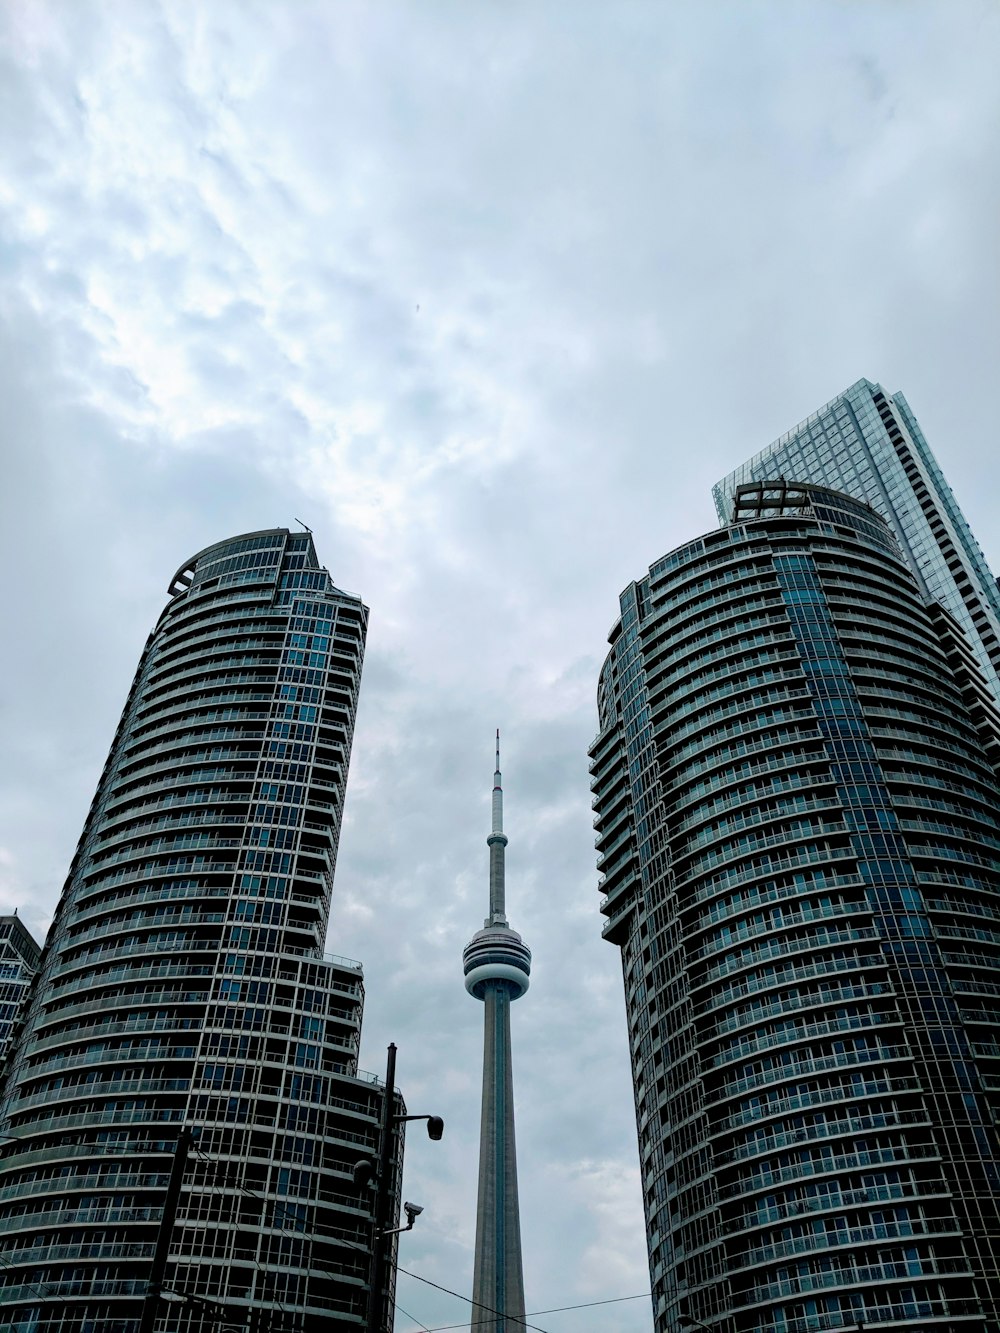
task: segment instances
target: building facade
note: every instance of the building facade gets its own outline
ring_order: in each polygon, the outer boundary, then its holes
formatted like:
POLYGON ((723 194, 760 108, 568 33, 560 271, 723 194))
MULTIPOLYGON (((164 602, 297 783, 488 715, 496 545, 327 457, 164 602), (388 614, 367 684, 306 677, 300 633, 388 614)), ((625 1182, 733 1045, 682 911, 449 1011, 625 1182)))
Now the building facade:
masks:
POLYGON ((510 1005, 528 990, 531 956, 520 935, 509 927, 505 905, 505 851, 508 840, 503 830, 503 797, 497 732, 491 831, 487 839, 490 855, 490 912, 483 925, 463 951, 466 990, 484 1004, 484 1048, 480 1154, 471 1328, 477 1333, 519 1333, 526 1327, 515 1142, 510 1005))
POLYGON ((1000 1320, 1000 1151, 995 1124, 1000 1113, 1000 786, 997 769, 1000 722, 974 654, 954 617, 925 598, 884 521, 859 502, 828 489, 780 483, 737 490, 732 522, 667 554, 624 591, 599 684, 600 731, 590 751, 606 938, 621 948, 656 1330, 706 1327, 714 1333, 795 1333, 872 1328, 988 1333, 1000 1320))
POLYGON ((170 599, 147 642, 77 848, 8 1067, 0 1112, 0 1272, 0 1329, 30 1333, 137 1333, 179 1130, 193 1131, 155 1327, 175 1333, 219 1325, 293 1333, 363 1327, 367 1313, 373 1198, 355 1187, 351 1174, 359 1158, 377 1152, 383 1089, 357 1066, 363 997, 361 964, 323 953, 367 624, 366 606, 334 586, 308 535, 273 529, 210 545, 182 567, 169 585, 170 599))
POLYGON ((41 951, 33 937, 16 914, 0 916, 0 1062, 4 1059, 9 1037, 28 993, 31 981, 39 965, 41 951))
POLYGON ((866 502, 886 519, 924 596, 946 608, 965 632, 996 698, 1000 699, 1000 593, 980 549, 902 393, 890 395, 878 384, 862 379, 728 475, 713 491, 720 523, 729 521, 734 493, 741 484, 779 478, 833 487, 866 502))

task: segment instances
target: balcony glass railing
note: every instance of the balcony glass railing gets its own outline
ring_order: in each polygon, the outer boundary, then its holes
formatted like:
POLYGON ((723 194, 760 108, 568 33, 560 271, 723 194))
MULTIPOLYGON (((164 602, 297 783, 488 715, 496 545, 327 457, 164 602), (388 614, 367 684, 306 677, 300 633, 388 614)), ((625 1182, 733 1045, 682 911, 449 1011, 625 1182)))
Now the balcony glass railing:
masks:
POLYGON ((845 1001, 862 1000, 891 996, 894 992, 887 983, 873 981, 868 984, 827 985, 778 1000, 742 1009, 716 1024, 713 1035, 721 1036, 775 1016, 781 1016, 845 1001))
MULTIPOLYGON (((107 1224, 159 1222, 162 1211, 160 1207, 147 1208, 139 1207, 109 1207, 103 1206, 77 1209, 67 1208, 50 1209, 0 1218, 0 1233, 23 1230, 26 1225, 36 1228, 69 1224, 84 1226, 107 1224)), ((161 1179, 161 1186, 166 1187, 168 1178, 165 1174, 161 1179)))
MULTIPOLYGON (((168 1174, 135 1173, 131 1174, 103 1175, 91 1173, 75 1175, 45 1178, 13 1185, 0 1185, 0 1202, 52 1193, 65 1193, 78 1190, 91 1192, 104 1191, 129 1191, 166 1188, 169 1178, 168 1174)), ((23 1226, 25 1215, 19 1215, 18 1220, 23 1226)), ((86 1211, 92 1211, 89 1203, 86 1211)))
MULTIPOLYGON (((759 838, 747 838, 737 845, 726 845, 716 852, 700 854, 693 859, 684 871, 677 870, 678 877, 693 878, 719 865, 742 860, 748 856, 775 848, 789 848, 804 842, 820 841, 830 835, 842 835, 848 831, 846 823, 830 822, 759 838)), ((823 853, 829 860, 857 855, 845 840, 830 847, 823 847, 823 853)), ((686 858, 679 855, 675 860, 678 864, 686 858)))
POLYGON ((768 1100, 764 1103, 730 1114, 720 1125, 720 1129, 731 1129, 756 1122, 763 1118, 794 1111, 802 1110, 829 1103, 852 1101, 864 1098, 894 1093, 922 1094, 922 1084, 911 1078, 884 1077, 867 1079, 862 1082, 842 1083, 811 1089, 807 1092, 768 1100))
POLYGON ((76 934, 66 936, 61 942, 61 949, 67 949, 99 939, 121 935, 140 930, 170 930, 194 925, 219 924, 225 921, 225 913, 220 911, 209 912, 186 908, 175 913, 149 916, 134 914, 127 919, 109 921, 76 934))
MULTIPOLYGON (((833 779, 827 768, 827 761, 818 749, 810 757, 799 754, 782 754, 739 766, 706 781, 691 785, 683 784, 683 795, 676 798, 672 810, 681 810, 711 796, 713 792, 719 792, 781 772, 802 762, 824 765, 818 773, 809 773, 808 777, 786 778, 789 790, 810 790, 819 786, 832 786, 833 779)), ((761 790, 761 796, 767 796, 774 789, 769 785, 761 790)))
POLYGON ((125 1058, 131 1063, 152 1060, 161 1061, 194 1059, 195 1046, 170 1046, 163 1044, 157 1047, 124 1049, 120 1048, 104 1049, 72 1056, 44 1059, 26 1068, 24 1078, 38 1077, 61 1070, 111 1062, 120 1062, 125 1058))
POLYGON ((767 961, 802 952, 854 943, 880 939, 879 933, 875 929, 824 929, 784 939, 773 940, 756 949, 744 950, 738 955, 707 969, 702 978, 692 983, 701 986, 767 961))
POLYGON ((785 1204, 755 1210, 747 1213, 732 1223, 726 1230, 735 1232, 744 1231, 748 1232, 789 1220, 802 1217, 807 1212, 837 1210, 847 1207, 868 1206, 872 1204, 897 1201, 916 1198, 915 1187, 911 1184, 893 1184, 842 1190, 834 1189, 827 1193, 805 1196, 792 1200, 785 1204))
POLYGON ((887 1018, 890 1023, 901 1024, 903 1019, 877 1011, 845 1018, 806 1024, 774 1033, 767 1033, 740 1042, 719 1052, 710 1062, 710 1067, 721 1067, 733 1061, 750 1057, 764 1050, 796 1043, 816 1037, 846 1032, 854 1032, 885 1027, 887 1018))
POLYGON ((813 1140, 824 1140, 877 1130, 920 1124, 929 1126, 930 1122, 926 1112, 895 1108, 890 1111, 826 1119, 789 1130, 753 1138, 727 1151, 720 1152, 715 1159, 717 1164, 743 1160, 813 1140))
POLYGON ((752 1267, 790 1256, 833 1247, 863 1244, 916 1236, 934 1236, 958 1231, 956 1223, 943 1218, 936 1226, 934 1220, 914 1217, 857 1228, 832 1228, 769 1245, 751 1249, 732 1256, 732 1268, 752 1267))
POLYGON ((215 972, 215 962, 205 963, 190 960, 182 963, 165 963, 143 964, 137 967, 120 967, 102 971, 96 971, 76 980, 55 984, 51 988, 52 998, 62 998, 70 994, 90 991, 96 987, 121 981, 129 983, 150 979, 159 979, 171 977, 212 977, 215 972))
POLYGON ((822 893, 839 886, 864 887, 863 882, 856 874, 847 874, 834 870, 831 863, 844 858, 844 853, 839 851, 833 854, 801 854, 795 857, 771 861, 748 872, 744 871, 719 877, 695 890, 691 897, 692 902, 707 901, 739 886, 741 880, 747 883, 747 893, 752 892, 752 881, 805 865, 824 865, 825 869, 805 882, 794 886, 795 896, 811 893, 822 893))
MULTIPOLYGON (((908 1161, 925 1159, 925 1153, 920 1146, 902 1142, 892 1147, 837 1155, 830 1154, 812 1158, 801 1158, 791 1165, 774 1170, 756 1170, 751 1174, 720 1189, 720 1198, 731 1198, 795 1181, 803 1177, 858 1170, 874 1166, 905 1165, 908 1161)), ((912 1181, 907 1188, 912 1193, 917 1187, 912 1181)), ((946 1188, 942 1183, 938 1191, 946 1188)))
MULTIPOLYGON (((868 1293, 866 1299, 872 1303, 853 1308, 849 1311, 827 1311, 755 1324, 753 1333, 856 1333, 859 1328, 865 1329, 873 1325, 900 1325, 909 1330, 921 1320, 969 1319, 973 1329, 982 1324, 982 1307, 975 1298, 962 1298, 911 1300, 904 1303, 876 1303, 877 1293, 868 1293)), ((935 1322, 934 1329, 949 1329, 948 1323, 935 1322)))
POLYGON ((771 938, 787 930, 819 921, 864 915, 871 916, 872 910, 865 899, 843 901, 821 908, 812 908, 807 905, 802 910, 781 915, 752 924, 732 927, 718 937, 686 951, 690 961, 715 955, 743 942, 771 938))
POLYGON ((869 967, 884 966, 884 960, 881 954, 862 955, 855 952, 825 959, 818 963, 801 965, 790 964, 757 977, 749 977, 736 986, 729 986, 713 995, 710 999, 694 1009, 697 1014, 717 1009, 744 997, 781 986, 789 982, 827 977, 832 973, 857 970, 869 967))
POLYGON ((41 1051, 69 1043, 79 1043, 114 1034, 135 1033, 142 1034, 167 1031, 200 1031, 203 1025, 202 1016, 166 1018, 151 1016, 147 1017, 135 1017, 119 1020, 108 1020, 88 1026, 72 1026, 48 1037, 32 1040, 29 1053, 33 1056, 41 1051))
POLYGON ((15 1249, 7 1248, 4 1255, 4 1266, 8 1268, 29 1264, 84 1259, 122 1261, 152 1258, 155 1247, 153 1243, 117 1242, 100 1243, 96 1242, 82 1242, 78 1244, 39 1245, 15 1249))
POLYGON ((185 1091, 191 1087, 190 1079, 139 1079, 121 1079, 65 1085, 57 1089, 47 1089, 36 1094, 25 1096, 14 1096, 7 1109, 11 1115, 41 1105, 49 1105, 83 1097, 91 1098, 121 1094, 142 1095, 153 1093, 185 1091))
POLYGON ((716 1091, 713 1100, 723 1100, 762 1087, 806 1074, 839 1070, 848 1065, 865 1065, 899 1059, 913 1059, 908 1047, 886 1047, 842 1051, 831 1055, 792 1061, 761 1070, 755 1074, 725 1083, 716 1091))
POLYGON ((804 815, 842 809, 841 802, 835 798, 814 798, 790 795, 798 788, 784 784, 789 797, 783 800, 775 789, 744 794, 738 801, 716 802, 710 812, 703 812, 682 822, 675 831, 675 836, 682 835, 686 826, 702 824, 708 819, 715 819, 728 808, 744 812, 741 817, 722 820, 676 846, 677 855, 689 855, 704 847, 710 847, 720 839, 757 827, 765 826, 778 820, 794 819, 804 815))
POLYGON ((860 1267, 848 1267, 808 1273, 792 1278, 762 1284, 742 1292, 737 1299, 739 1306, 781 1299, 831 1287, 869 1286, 874 1283, 934 1276, 938 1274, 971 1273, 969 1266, 964 1260, 927 1257, 923 1259, 907 1260, 860 1267))

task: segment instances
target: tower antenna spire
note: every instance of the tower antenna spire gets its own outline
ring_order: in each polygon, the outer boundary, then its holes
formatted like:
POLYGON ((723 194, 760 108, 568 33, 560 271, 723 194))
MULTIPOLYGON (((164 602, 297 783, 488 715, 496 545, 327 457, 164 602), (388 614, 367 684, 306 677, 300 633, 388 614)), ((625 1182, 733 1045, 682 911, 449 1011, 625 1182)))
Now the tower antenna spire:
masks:
POLYGON ((525 1306, 524 1299, 514 1129, 510 1019, 510 1004, 528 989, 531 955, 520 936, 509 927, 505 911, 505 851, 508 841, 503 829, 503 798, 499 748, 500 733, 497 727, 491 830, 487 839, 490 861, 490 912, 482 928, 467 945, 463 956, 466 990, 485 1005, 485 1031, 479 1181, 473 1291, 474 1304, 496 1311, 497 1319, 488 1321, 488 1333, 498 1333, 523 1327, 525 1306))

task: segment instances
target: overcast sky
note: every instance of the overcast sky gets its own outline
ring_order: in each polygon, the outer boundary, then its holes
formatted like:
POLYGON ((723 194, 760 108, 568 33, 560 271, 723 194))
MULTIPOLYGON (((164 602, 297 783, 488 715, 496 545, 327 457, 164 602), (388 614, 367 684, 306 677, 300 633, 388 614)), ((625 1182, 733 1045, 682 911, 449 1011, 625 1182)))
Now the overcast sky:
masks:
MULTIPOLYGON (((618 950, 601 941, 585 750, 596 729, 595 684, 620 589, 663 553, 714 525, 709 485, 863 374, 906 394, 995 569, 999 561, 997 441, 1000 6, 990 0, 695 0, 681 2, 182 0, 6 0, 0 8, 0 269, 3 615, 0 709, 0 911, 16 906, 40 934, 48 922, 138 657, 176 567, 201 546, 242 531, 306 521, 336 581, 372 607, 329 948, 365 961, 367 996, 363 1065, 379 1071, 393 1039, 409 1109, 446 1117, 443 1143, 410 1134, 404 1193, 427 1209, 399 1250, 404 1267, 462 1293, 471 1291, 482 1011, 461 986, 461 948, 485 916, 493 728, 504 730, 509 915, 535 953, 532 990, 512 1011, 527 1309, 531 1312, 648 1290, 618 950)), ((647 1300, 538 1318, 547 1333, 650 1333, 647 1300)), ((397 1332, 468 1321, 468 1305, 401 1275, 397 1332)))

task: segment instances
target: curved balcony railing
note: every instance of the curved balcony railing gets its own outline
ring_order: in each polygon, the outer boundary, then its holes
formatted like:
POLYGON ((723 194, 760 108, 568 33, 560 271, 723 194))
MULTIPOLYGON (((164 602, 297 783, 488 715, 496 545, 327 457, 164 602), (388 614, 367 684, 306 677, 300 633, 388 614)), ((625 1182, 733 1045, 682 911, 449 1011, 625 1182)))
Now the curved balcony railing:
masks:
MULTIPOLYGON (((940 1157, 932 1145, 921 1145, 902 1141, 892 1147, 826 1156, 801 1158, 791 1165, 773 1170, 759 1170, 719 1188, 719 1196, 723 1199, 731 1199, 794 1182, 801 1178, 856 1171, 875 1166, 906 1166, 908 1162, 929 1160, 940 1157)), ((948 1189, 942 1181, 938 1191, 948 1189)), ((916 1189, 915 1183, 910 1182, 910 1192, 916 1189)))
POLYGON ((874 981, 868 984, 847 984, 810 990, 782 1000, 772 1002, 741 1010, 716 1024, 712 1034, 719 1037, 773 1017, 778 1017, 832 1004, 841 1004, 847 1001, 886 999, 895 993, 888 983, 874 981))
MULTIPOLYGON (((103 1206, 84 1209, 63 1208, 32 1212, 30 1218, 33 1227, 62 1226, 69 1224, 86 1226, 104 1224, 159 1223, 162 1207, 103 1206)), ((16 1214, 0 1218, 0 1234, 10 1231, 24 1230, 26 1214, 16 1214)), ((161 1179, 161 1187, 166 1187, 168 1178, 165 1174, 161 1179)))
POLYGON ((781 1032, 764 1034, 741 1042, 718 1053, 708 1061, 710 1068, 722 1067, 735 1061, 751 1057, 764 1050, 791 1045, 817 1037, 847 1032, 862 1032, 887 1026, 885 1019, 889 1017, 893 1026, 902 1025, 903 1019, 876 1010, 849 1018, 830 1020, 808 1024, 781 1032))
POLYGON ((127 1110, 87 1110, 49 1117, 45 1120, 20 1119, 15 1126, 18 1138, 25 1138, 32 1134, 49 1134, 57 1130, 89 1128, 94 1125, 149 1125, 172 1124, 184 1119, 184 1106, 157 1106, 151 1109, 132 1106, 127 1110))
POLYGON ((716 955, 742 943, 772 937, 786 931, 817 922, 861 915, 871 917, 872 909, 866 899, 842 901, 820 909, 805 905, 801 911, 788 913, 779 919, 768 919, 756 924, 728 928, 728 933, 706 941, 701 945, 686 950, 687 959, 691 962, 716 955))
POLYGON ((90 1082, 67 1085, 25 1096, 14 1096, 7 1110, 12 1114, 41 1105, 49 1105, 85 1097, 91 1098, 121 1094, 138 1095, 166 1092, 182 1092, 190 1088, 190 1079, 139 1078, 135 1079, 116 1079, 100 1082, 90 1082))
MULTIPOLYGON (((130 1191, 165 1188, 169 1179, 168 1173, 156 1174, 145 1172, 131 1174, 123 1173, 116 1176, 100 1177, 95 1174, 47 1178, 9 1185, 0 1185, 0 1203, 47 1193, 100 1192, 130 1191)), ((26 1215, 19 1214, 18 1218, 23 1227, 26 1215)))
MULTIPOLYGON (((68 995, 120 982, 128 983, 151 979, 180 978, 191 977, 210 978, 214 976, 217 963, 203 963, 190 960, 182 963, 167 963, 141 964, 136 967, 122 967, 110 969, 106 972, 92 972, 81 978, 50 986, 50 994, 53 1000, 62 998, 68 995)), ((77 970, 68 966, 65 971, 77 970)))
POLYGON ((753 1158, 780 1149, 818 1140, 829 1140, 877 1130, 889 1130, 918 1125, 929 1126, 932 1122, 926 1112, 895 1108, 889 1111, 827 1119, 791 1130, 754 1138, 734 1147, 716 1154, 715 1161, 719 1165, 753 1158))
POLYGON ((911 1218, 889 1222, 881 1222, 869 1226, 850 1228, 834 1228, 747 1250, 731 1257, 730 1274, 740 1268, 753 1267, 788 1257, 843 1246, 851 1246, 915 1237, 933 1237, 959 1233, 957 1223, 950 1219, 940 1219, 940 1225, 934 1225, 934 1219, 911 1218))
POLYGON ((165 1018, 152 1016, 145 1018, 135 1017, 119 1020, 109 1020, 88 1026, 75 1026, 64 1029, 45 1038, 36 1038, 31 1041, 30 1052, 32 1057, 39 1052, 69 1043, 80 1043, 111 1035, 131 1033, 144 1034, 169 1031, 200 1031, 204 1024, 200 1016, 165 1018))
POLYGON ((24 1079, 34 1079, 61 1070, 126 1060, 131 1064, 148 1061, 186 1060, 194 1059, 196 1046, 171 1046, 165 1043, 156 1047, 119 1049, 103 1049, 76 1055, 42 1060, 25 1068, 24 1079))
POLYGON ((152 1258, 155 1247, 153 1243, 119 1242, 84 1242, 77 1244, 39 1245, 6 1250, 4 1256, 4 1266, 10 1268, 28 1264, 75 1260, 86 1260, 117 1261, 152 1258))
MULTIPOLYGON (((801 1197, 782 1205, 778 1205, 745 1214, 727 1227, 727 1233, 751 1232, 789 1221, 800 1220, 807 1214, 813 1212, 837 1212, 845 1208, 868 1208, 876 1204, 909 1202, 914 1204, 927 1197, 932 1191, 919 1191, 914 1182, 877 1185, 801 1197)), ((947 1192, 943 1185, 936 1191, 939 1196, 947 1192)))
POLYGON ((843 929, 839 930, 829 930, 775 940, 756 949, 743 951, 740 955, 726 960, 708 969, 700 980, 693 981, 693 986, 702 986, 768 961, 783 958, 793 954, 860 942, 880 940, 879 932, 872 929, 843 929))
POLYGON ((770 1100, 763 1106, 757 1106, 729 1114, 719 1125, 719 1130, 728 1130, 756 1122, 764 1118, 834 1102, 844 1102, 894 1093, 923 1093, 922 1085, 914 1078, 893 1076, 869 1079, 862 1083, 851 1082, 812 1089, 808 1092, 770 1100))
POLYGON ((757 1073, 725 1083, 716 1090, 712 1101, 723 1100, 776 1083, 811 1073, 835 1072, 846 1066, 881 1064, 895 1060, 912 1060, 913 1056, 908 1047, 890 1047, 886 1046, 860 1050, 848 1050, 829 1055, 792 1061, 761 1070, 757 1073))
POLYGON ((227 917, 224 912, 208 912, 187 908, 174 913, 144 915, 137 913, 127 918, 107 921, 76 934, 64 934, 59 941, 60 952, 97 940, 144 930, 168 930, 206 924, 215 925, 223 923, 227 917))
POLYGON ((827 977, 831 974, 847 971, 853 972, 867 967, 878 967, 884 969, 885 963, 881 954, 860 955, 856 953, 830 958, 814 964, 790 964, 782 969, 760 977, 749 977, 736 986, 729 986, 695 1008, 695 1013, 707 1013, 750 995, 777 988, 791 982, 827 977))
MULTIPOLYGON (((823 1311, 797 1317, 787 1318, 783 1315, 778 1320, 755 1325, 754 1333, 857 1333, 858 1327, 866 1328, 872 1325, 900 1325, 911 1329, 918 1321, 931 1319, 937 1321, 960 1319, 971 1321, 972 1327, 983 1322, 982 1305, 974 1298, 955 1297, 919 1299, 883 1304, 876 1302, 874 1293, 868 1293, 867 1298, 871 1303, 844 1311, 823 1311)), ((948 1327, 936 1321, 934 1328, 948 1327)))
MULTIPOLYGON (((144 1297, 149 1281, 144 1277, 140 1279, 99 1279, 47 1280, 44 1285, 46 1299, 57 1298, 66 1300, 76 1297, 96 1298, 101 1297, 144 1297)), ((39 1302, 39 1289, 37 1284, 20 1285, 15 1283, 0 1284, 0 1303, 5 1305, 24 1301, 39 1302)))
POLYGON ((834 1287, 870 1287, 873 1283, 935 1277, 939 1275, 972 1274, 967 1261, 943 1257, 933 1258, 928 1256, 922 1259, 893 1262, 812 1272, 792 1278, 765 1283, 741 1292, 737 1298, 737 1304, 741 1306, 778 1300, 834 1287))
MULTIPOLYGON (((92 905, 75 911, 67 924, 73 926, 85 921, 100 918, 116 908, 139 900, 145 905, 154 906, 159 903, 195 899, 222 900, 228 902, 231 895, 231 886, 215 885, 201 885, 178 888, 161 887, 152 889, 147 884, 136 884, 119 893, 106 896, 102 894, 92 905)), ((81 902, 87 895, 80 894, 81 902)))

